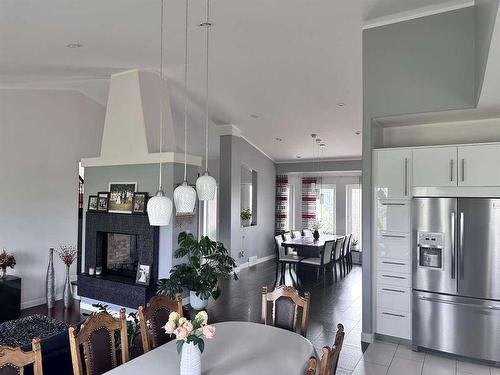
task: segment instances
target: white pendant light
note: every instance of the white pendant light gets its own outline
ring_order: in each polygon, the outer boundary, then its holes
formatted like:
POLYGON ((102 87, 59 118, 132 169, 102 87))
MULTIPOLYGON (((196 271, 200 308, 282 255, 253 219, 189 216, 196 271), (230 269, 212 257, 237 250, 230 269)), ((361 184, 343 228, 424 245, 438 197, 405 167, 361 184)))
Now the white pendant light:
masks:
POLYGON ((206 0, 206 21, 200 24, 200 26, 206 27, 206 84, 205 107, 205 133, 206 138, 205 143, 205 173, 196 180, 196 188, 199 200, 202 201, 214 200, 217 187, 216 179, 209 175, 208 168, 208 153, 209 131, 209 34, 212 24, 210 21, 210 0, 206 0))
POLYGON ((196 202, 196 192, 193 187, 188 184, 187 179, 187 134, 188 112, 188 55, 188 26, 189 4, 189 0, 185 0, 185 45, 184 68, 184 88, 185 94, 184 117, 184 178, 182 184, 174 190, 174 201, 177 215, 184 215, 193 214, 196 202))
POLYGON ((160 127, 159 142, 160 140, 159 157, 159 188, 155 196, 148 201, 147 210, 149 221, 151 226, 165 226, 169 225, 172 213, 172 202, 170 198, 166 197, 162 189, 162 145, 163 141, 162 137, 163 131, 163 94, 162 96, 163 88, 163 30, 164 4, 164 0, 161 0, 161 28, 160 45, 161 43, 160 52, 160 122, 159 120, 160 127))

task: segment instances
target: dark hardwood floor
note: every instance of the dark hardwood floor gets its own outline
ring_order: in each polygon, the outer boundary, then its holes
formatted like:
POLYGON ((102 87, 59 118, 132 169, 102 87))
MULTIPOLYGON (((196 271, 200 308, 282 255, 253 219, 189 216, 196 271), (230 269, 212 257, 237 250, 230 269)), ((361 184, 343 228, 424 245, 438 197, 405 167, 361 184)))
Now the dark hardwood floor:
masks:
MULTIPOLYGON (((315 346, 319 354, 324 345, 332 345, 334 338, 337 323, 341 323, 345 326, 346 336, 339 364, 338 374, 350 374, 362 356, 361 337, 361 316, 362 312, 361 303, 361 266, 355 266, 352 270, 344 279, 340 279, 337 283, 331 283, 330 277, 324 289, 322 283, 308 282, 303 285, 303 289, 309 291, 311 295, 310 318, 307 337, 315 346)), ((207 310, 211 323, 233 320, 260 322, 261 314, 261 287, 266 286, 272 290, 275 280, 275 261, 271 260, 242 270, 239 274, 239 280, 224 280, 221 284, 222 293, 220 298, 216 301, 210 300, 207 310)), ((50 311, 44 305, 22 310, 22 316, 37 314, 43 314, 71 324, 76 324, 85 318, 80 313, 78 300, 72 309, 65 310, 61 301, 57 301, 55 308, 50 311)), ((287 271, 286 283, 290 285, 291 280, 287 271)))

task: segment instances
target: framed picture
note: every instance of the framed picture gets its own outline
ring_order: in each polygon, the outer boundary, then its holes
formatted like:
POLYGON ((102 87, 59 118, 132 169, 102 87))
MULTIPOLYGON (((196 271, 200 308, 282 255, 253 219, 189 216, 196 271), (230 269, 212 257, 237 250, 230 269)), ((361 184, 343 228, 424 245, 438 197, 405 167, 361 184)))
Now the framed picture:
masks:
POLYGON ((145 214, 146 212, 147 207, 148 193, 146 192, 136 192, 133 194, 132 205, 132 213, 135 214, 145 214))
POLYGON ((99 192, 98 195, 98 206, 97 210, 100 212, 108 212, 109 206, 109 193, 107 192, 99 192))
POLYGON ((139 264, 138 266, 136 278, 136 283, 139 284, 145 285, 149 285, 150 279, 150 270, 151 266, 149 265, 145 265, 139 264))
POLYGON ((132 213, 132 205, 133 195, 136 191, 137 183, 135 182, 111 182, 109 185, 109 191, 110 195, 109 204, 109 212, 118 213, 132 213))
POLYGON ((98 201, 99 197, 97 195, 93 196, 89 196, 88 205, 88 211, 97 211, 98 209, 98 201))

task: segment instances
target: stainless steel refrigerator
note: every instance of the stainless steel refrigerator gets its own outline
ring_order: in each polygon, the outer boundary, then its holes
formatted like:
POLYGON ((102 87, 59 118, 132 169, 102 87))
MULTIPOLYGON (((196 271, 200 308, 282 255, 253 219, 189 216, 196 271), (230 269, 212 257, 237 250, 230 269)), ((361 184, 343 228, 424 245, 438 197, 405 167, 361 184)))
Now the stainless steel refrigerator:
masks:
POLYGON ((413 345, 478 359, 500 362, 500 199, 474 198, 414 198, 413 203, 413 238, 412 242, 413 264, 413 345))

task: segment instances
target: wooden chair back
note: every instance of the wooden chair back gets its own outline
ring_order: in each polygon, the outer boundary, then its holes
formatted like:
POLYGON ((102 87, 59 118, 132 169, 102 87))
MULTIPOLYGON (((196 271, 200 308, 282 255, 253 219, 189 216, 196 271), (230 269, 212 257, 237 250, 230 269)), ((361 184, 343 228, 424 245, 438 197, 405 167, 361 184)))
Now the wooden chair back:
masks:
POLYGON ((309 292, 305 292, 302 298, 298 291, 292 287, 282 285, 275 288, 272 292, 268 292, 266 287, 262 287, 262 308, 261 323, 268 325, 268 302, 272 303, 271 325, 281 328, 296 332, 296 328, 298 316, 298 309, 302 308, 301 331, 301 335, 306 337, 309 319, 309 313, 310 297, 309 292))
POLYGON ((338 364, 340 354, 343 344, 345 334, 344 330, 344 326, 342 324, 338 324, 337 327, 338 329, 335 338, 334 344, 332 348, 325 346, 322 350, 323 354, 321 359, 319 375, 335 375, 338 364))
POLYGON ((129 358, 129 353, 126 316, 124 307, 119 311, 119 320, 107 313, 103 312, 91 316, 84 322, 79 331, 74 327, 69 327, 69 337, 73 369, 74 375, 84 375, 80 351, 80 346, 82 346, 85 361, 86 375, 100 375, 116 367, 117 361, 115 350, 115 332, 120 331, 121 349, 121 358, 122 364, 127 362, 129 358))
POLYGON ((308 366, 306 370, 305 375, 315 375, 316 373, 317 364, 317 360, 314 356, 310 358, 308 362, 308 366))
POLYGON ((171 335, 166 334, 163 327, 168 321, 170 313, 177 312, 181 318, 183 316, 182 305, 182 299, 181 294, 177 294, 174 300, 164 295, 155 295, 150 299, 145 308, 141 305, 138 309, 138 315, 139 319, 141 336, 144 353, 161 345, 172 340, 171 335))
POLYGON ((39 337, 32 340, 32 351, 25 352, 19 348, 15 348, 7 346, 0 346, 0 375, 24 375, 24 368, 29 365, 33 364, 33 371, 34 375, 43 375, 42 362, 41 346, 39 337))

